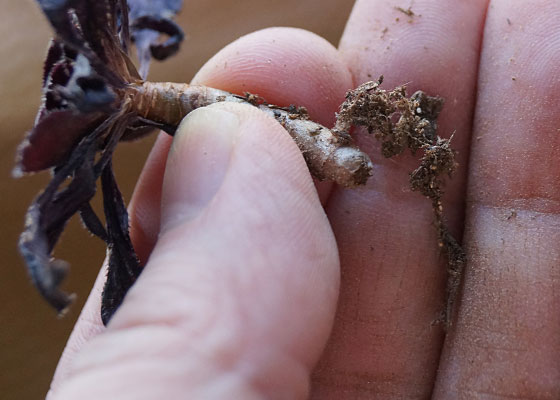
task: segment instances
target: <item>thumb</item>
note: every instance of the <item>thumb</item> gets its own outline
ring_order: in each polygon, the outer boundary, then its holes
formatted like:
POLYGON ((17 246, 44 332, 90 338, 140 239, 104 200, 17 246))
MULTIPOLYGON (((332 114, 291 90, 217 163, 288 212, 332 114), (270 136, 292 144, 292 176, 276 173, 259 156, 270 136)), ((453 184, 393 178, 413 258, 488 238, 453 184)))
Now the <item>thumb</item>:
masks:
POLYGON ((72 366, 72 371, 53 398, 95 398, 118 395, 119 399, 186 398, 305 398, 308 392, 309 375, 325 344, 333 321, 338 289, 338 258, 335 241, 302 157, 292 140, 276 121, 250 106, 237 104, 217 104, 193 112, 182 122, 170 150, 163 185, 160 235, 144 271, 113 318, 107 330, 84 346, 72 366))

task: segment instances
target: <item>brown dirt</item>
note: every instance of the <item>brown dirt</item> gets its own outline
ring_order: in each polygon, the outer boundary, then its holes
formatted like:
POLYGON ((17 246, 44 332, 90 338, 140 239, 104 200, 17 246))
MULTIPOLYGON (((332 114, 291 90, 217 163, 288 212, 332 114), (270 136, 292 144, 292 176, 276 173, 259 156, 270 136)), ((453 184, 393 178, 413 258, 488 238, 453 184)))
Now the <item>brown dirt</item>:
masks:
POLYGON ((347 133, 352 125, 365 127, 382 144, 381 151, 384 157, 390 158, 404 152, 407 148, 413 153, 421 151, 420 165, 410 173, 410 186, 413 191, 419 192, 430 200, 434 214, 434 224, 438 234, 438 246, 446 253, 448 260, 447 302, 442 320, 447 328, 450 324, 453 306, 459 287, 466 256, 462 248, 449 231, 444 217, 442 199, 444 192, 445 178, 450 177, 457 167, 455 152, 451 147, 451 139, 440 138, 437 134, 437 118, 443 106, 443 99, 429 96, 421 90, 407 98, 405 85, 398 87, 391 91, 380 89, 383 77, 376 82, 368 82, 349 92, 338 114, 335 130, 347 133))

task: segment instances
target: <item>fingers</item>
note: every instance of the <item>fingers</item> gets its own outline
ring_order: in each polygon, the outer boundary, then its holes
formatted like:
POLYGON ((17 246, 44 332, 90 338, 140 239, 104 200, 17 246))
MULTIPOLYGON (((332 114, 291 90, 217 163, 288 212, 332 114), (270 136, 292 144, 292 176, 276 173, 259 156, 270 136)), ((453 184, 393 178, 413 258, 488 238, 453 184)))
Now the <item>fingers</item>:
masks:
POLYGON ((334 239, 299 150, 280 125, 251 106, 232 104, 219 104, 192 112, 181 125, 169 153, 162 190, 161 233, 143 273, 105 331, 85 345, 74 362, 71 374, 52 397, 57 399, 110 397, 142 399, 165 398, 305 398, 308 388, 308 374, 318 357, 330 331, 338 289, 338 259, 334 239))
POLYGON ((207 62, 194 78, 193 83, 199 83, 240 94, 249 91, 264 97, 268 102, 283 106, 293 104, 307 107, 312 119, 327 126, 332 126, 335 119, 335 113, 345 97, 346 91, 352 87, 352 77, 346 65, 334 47, 324 39, 307 31, 291 28, 270 28, 244 36, 223 49, 207 62))
MULTIPOLYGON (((271 28, 247 35, 225 47, 203 66, 193 80, 193 84, 201 84, 237 93, 251 92, 261 96, 271 103, 281 105, 294 104, 307 107, 313 119, 328 126, 333 125, 335 113, 344 99, 346 91, 352 87, 352 78, 346 65, 334 47, 323 39, 307 31, 289 28, 271 28)), ((159 200, 164 161, 170 141, 164 134, 157 142, 137 186, 130 206, 131 234, 137 252, 142 261, 150 254, 155 243, 159 229, 159 200)), ((329 182, 319 183, 319 195, 323 200, 327 197, 331 186, 329 182)))
MULTIPOLYGON (((356 137, 361 147, 369 149, 375 168, 370 184, 363 190, 351 191, 335 190, 328 203, 327 209, 339 246, 342 269, 341 292, 334 331, 326 351, 314 376, 313 398, 328 399, 383 398, 428 398, 431 392, 443 338, 442 327, 434 324, 444 307, 446 268, 444 255, 439 254, 430 203, 408 188, 409 174, 418 164, 418 157, 404 155, 392 160, 383 160, 373 138, 361 131, 356 137)), ((384 75, 386 88, 409 82, 409 94, 419 89, 445 98, 446 104, 439 120, 439 135, 448 135, 455 131, 453 147, 458 150, 460 167, 447 187, 446 213, 455 234, 461 231, 462 205, 475 85, 479 45, 485 10, 485 1, 414 1, 412 9, 413 15, 407 15, 408 1, 400 11, 390 2, 361 0, 356 3, 339 47, 354 75, 356 84, 384 75)))
MULTIPOLYGON (((248 92, 262 96, 269 103, 284 106, 294 105, 306 107, 312 120, 329 127, 334 124, 335 114, 345 97, 346 92, 353 87, 351 74, 342 58, 333 46, 324 39, 305 30, 290 28, 269 28, 243 37, 226 47, 209 60, 194 78, 193 83, 200 83, 232 92, 242 94, 248 92)), ((329 182, 316 182, 320 199, 324 205, 333 185, 329 182)))
MULTIPOLYGON (((313 105, 319 103, 318 107, 309 111, 325 123, 330 121, 347 88, 351 85, 350 74, 334 48, 322 39, 305 31, 294 29, 275 29, 274 35, 266 30, 245 37, 224 49, 230 56, 229 66, 217 63, 221 60, 219 55, 215 57, 216 62, 209 61, 201 71, 195 83, 203 83, 240 92, 266 93, 270 102, 280 104, 287 102, 278 97, 285 91, 295 93, 294 103, 313 105), (221 68, 215 66, 226 67, 232 79, 228 81, 224 76, 220 77, 221 68), (307 58, 303 49, 317 49, 313 57, 307 58), (237 68, 231 68, 236 64, 245 65, 242 74, 237 74, 237 68), (283 90, 275 90, 279 83, 278 78, 282 78, 283 90), (267 66, 278 67, 274 72, 266 68, 267 66), (301 84, 306 84, 309 90, 301 90, 301 84), (249 61, 243 61, 243 57, 249 57, 249 61), (250 71, 251 65, 254 65, 254 71, 250 71), (204 72, 209 69, 215 72, 204 72), (308 84, 314 80, 315 84, 308 84)), ((157 240, 160 229, 160 213, 161 187, 170 140, 165 134, 158 138, 140 178, 130 205, 131 236, 138 254, 142 262, 147 260, 157 240)), ((53 394, 68 375, 73 360, 84 344, 104 329, 98 316, 100 297, 105 274, 103 269, 73 332, 58 367, 52 384, 53 394)), ((327 193, 328 187, 323 187, 323 191, 327 193)))
POLYGON ((168 152, 172 141, 171 137, 164 133, 160 133, 150 153, 134 191, 134 194, 129 205, 130 235, 140 262, 144 265, 147 261, 156 242, 160 231, 161 205, 161 196, 162 186, 168 152))
MULTIPOLYGON (((195 78, 193 83, 207 85, 240 93, 247 91, 265 96, 269 102, 277 104, 295 104, 308 106, 310 114, 322 123, 329 124, 333 122, 335 112, 344 98, 345 93, 352 83, 350 72, 334 47, 323 39, 304 30, 284 28, 274 28, 250 34, 229 45, 206 64, 195 78)), ((130 204, 130 232, 137 254, 142 262, 146 262, 157 240, 160 230, 161 188, 167 155, 171 139, 165 135, 160 135, 147 161, 130 204)), ((84 343, 103 329, 97 315, 99 311, 99 297, 104 281, 103 270, 95 288, 77 324, 57 369, 53 386, 57 385, 75 354, 84 343)), ((325 199, 330 189, 330 183, 323 183, 319 185, 319 194, 325 199)))
POLYGON ((559 294, 560 236, 560 160, 557 155, 560 144, 560 26, 560 4, 556 1, 541 0, 536 2, 510 1, 492 1, 485 29, 480 70, 479 88, 470 164, 465 244, 469 256, 463 297, 456 327, 447 340, 435 393, 437 398, 534 398, 551 399, 560 397, 560 298, 559 294))

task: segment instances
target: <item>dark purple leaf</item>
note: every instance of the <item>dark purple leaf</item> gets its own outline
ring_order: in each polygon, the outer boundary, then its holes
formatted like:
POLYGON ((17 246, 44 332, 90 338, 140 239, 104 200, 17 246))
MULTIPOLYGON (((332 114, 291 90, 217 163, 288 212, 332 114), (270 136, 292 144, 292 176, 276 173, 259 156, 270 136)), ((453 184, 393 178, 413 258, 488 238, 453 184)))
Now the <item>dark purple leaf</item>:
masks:
POLYGON ((43 119, 53 111, 70 110, 83 113, 96 113, 101 112, 107 114, 114 112, 119 106, 115 93, 92 68, 87 58, 78 53, 75 60, 64 56, 56 63, 51 66, 46 81, 46 85, 43 90, 43 101, 36 119, 36 124, 40 123, 43 119))
POLYGON ((35 124, 38 124, 50 111, 64 108, 63 102, 59 95, 53 90, 56 86, 65 86, 69 81, 73 71, 72 65, 77 57, 77 54, 58 40, 52 39, 49 47, 44 65, 43 84, 43 93, 42 102, 37 115, 35 124))
POLYGON ((129 235, 128 217, 127 210, 115 180, 112 169, 110 162, 104 169, 101 178, 108 236, 109 266, 102 296, 101 317, 105 326, 121 303, 128 290, 133 284, 141 272, 142 268, 137 257, 129 235))
POLYGON ((96 190, 96 181, 99 176, 95 172, 96 165, 103 169, 107 164, 110 156, 103 157, 94 165, 95 157, 99 144, 99 139, 115 128, 121 131, 116 133, 117 138, 122 135, 129 117, 125 116, 123 125, 114 123, 122 115, 118 114, 108 118, 100 124, 73 149, 67 160, 54 170, 54 175, 47 187, 35 200, 28 210, 26 217, 25 229, 20 238, 19 248, 26 262, 28 270, 35 285, 46 300, 61 313, 71 303, 71 296, 61 291, 58 287, 68 268, 67 262, 52 259, 51 254, 68 220, 77 212, 87 207, 96 190), (64 189, 60 188, 69 176, 72 180, 64 189))
POLYGON ((55 39, 51 39, 48 49, 46 58, 44 63, 43 82, 43 87, 45 87, 47 83, 47 80, 51 73, 53 66, 60 61, 64 53, 61 42, 55 39))
POLYGON ((78 211, 83 204, 89 202, 95 193, 96 188, 93 170, 93 164, 96 148, 96 141, 86 138, 80 144, 65 165, 58 170, 44 192, 40 194, 30 207, 26 216, 25 229, 20 238, 19 249, 25 260, 33 282, 45 299, 61 314, 73 300, 71 296, 61 291, 58 287, 68 269, 68 264, 63 261, 53 259, 51 253, 69 218, 78 211), (59 188, 69 175, 73 176, 71 183, 59 192, 59 188))
POLYGON ((86 228, 93 234, 97 236, 102 240, 106 242, 108 241, 107 233, 103 224, 91 206, 90 203, 86 203, 81 207, 79 211, 81 219, 86 228))
POLYGON ((142 78, 146 77, 149 67, 150 58, 152 57, 158 60, 163 60, 177 52, 180 44, 184 37, 183 31, 172 19, 176 13, 180 11, 182 4, 182 0, 129 0, 128 2, 130 9, 129 15, 131 30, 131 35, 137 49, 140 66, 139 70, 142 78), (162 34, 168 35, 168 39, 160 43, 159 39, 162 34))
POLYGON ((126 81, 122 77, 127 73, 124 59, 125 55, 121 50, 115 11, 117 0, 38 0, 39 4, 55 30, 58 39, 84 56, 89 60, 93 68, 111 84, 116 87, 122 87, 126 81))
POLYGON ((79 140, 90 132, 99 122, 101 114, 84 114, 69 110, 52 112, 41 120, 27 136, 25 141, 20 145, 17 164, 17 169, 22 173, 39 171, 57 165, 67 157, 69 153, 79 140))
POLYGON ((43 193, 39 195, 28 210, 25 229, 20 238, 20 250, 26 262, 33 281, 43 296, 61 313, 69 304, 72 298, 58 288, 68 269, 66 262, 52 259, 52 252, 68 220, 79 212, 86 227, 94 234, 106 241, 109 249, 109 269, 102 301, 102 320, 107 323, 140 273, 141 268, 129 236, 128 217, 125 205, 114 178, 111 159, 118 142, 142 136, 154 127, 173 129, 144 119, 128 111, 129 100, 124 89, 128 84, 140 82, 140 76, 128 55, 129 41, 134 40, 139 53, 143 76, 147 73, 150 58, 163 59, 176 52, 183 37, 183 31, 171 20, 181 6, 181 0, 131 0, 127 6, 126 0, 37 0, 56 33, 47 53, 43 76, 43 101, 36 119, 35 127, 26 137, 19 150, 16 174, 52 168, 53 178, 43 193), (95 181, 101 177, 106 221, 105 227, 89 204, 96 191, 95 181), (167 36, 166 40, 160 40, 161 35, 167 36))
POLYGON ((119 0, 117 11, 118 14, 117 17, 121 42, 121 46, 124 52, 128 54, 130 43, 129 19, 128 14, 128 7, 127 0, 119 0))

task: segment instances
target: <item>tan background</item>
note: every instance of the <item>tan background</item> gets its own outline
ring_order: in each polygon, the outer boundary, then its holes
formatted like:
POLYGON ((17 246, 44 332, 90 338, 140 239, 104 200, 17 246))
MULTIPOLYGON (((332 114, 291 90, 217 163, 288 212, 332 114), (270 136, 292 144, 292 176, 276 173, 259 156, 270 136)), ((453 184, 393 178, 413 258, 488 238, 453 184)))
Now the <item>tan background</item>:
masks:
MULTIPOLYGON (((50 36, 50 29, 32 0, 0 0, 0 128, 0 222, 1 226, 0 257, 3 261, 0 272, 0 398, 21 400, 43 398, 60 354, 104 256, 104 245, 81 229, 78 221, 73 219, 56 251, 57 256, 70 262, 73 268, 66 283, 68 290, 77 293, 78 299, 69 314, 62 320, 57 319, 54 313, 40 298, 31 286, 16 247, 26 208, 48 179, 47 173, 15 180, 10 177, 16 147, 25 132, 31 128, 40 95, 40 80, 43 56, 50 36)), ((337 44, 354 0, 187 0, 178 21, 188 35, 179 55, 165 63, 153 66, 150 80, 189 81, 198 68, 214 53, 229 42, 244 34, 270 26, 292 26, 306 28, 337 44)), ((136 179, 153 140, 148 139, 138 143, 122 145, 115 159, 116 174, 125 198, 129 199, 136 179)))

